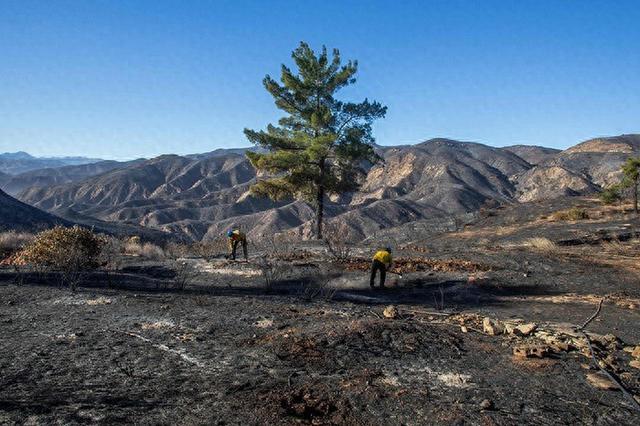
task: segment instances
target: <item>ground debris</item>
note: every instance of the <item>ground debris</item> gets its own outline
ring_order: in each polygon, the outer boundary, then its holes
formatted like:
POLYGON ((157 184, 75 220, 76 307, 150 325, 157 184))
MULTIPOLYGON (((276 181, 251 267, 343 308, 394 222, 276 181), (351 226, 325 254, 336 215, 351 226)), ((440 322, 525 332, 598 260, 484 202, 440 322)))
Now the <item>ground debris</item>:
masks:
POLYGON ((513 353, 515 357, 522 358, 543 358, 549 356, 550 350, 548 346, 541 345, 537 344, 527 344, 525 345, 519 345, 513 348, 513 353))
POLYGON ((399 317, 399 312, 396 306, 390 305, 392 306, 387 306, 383 311, 383 316, 386 318, 391 319, 395 319, 399 317))
POLYGON ((586 377, 589 383, 594 387, 599 389, 608 390, 618 390, 618 386, 613 382, 604 374, 600 372, 596 372, 592 373, 588 373, 586 377))
POLYGON ((483 320, 483 331, 487 334, 493 336, 503 334, 504 330, 504 324, 498 320, 493 319, 486 316, 483 320))

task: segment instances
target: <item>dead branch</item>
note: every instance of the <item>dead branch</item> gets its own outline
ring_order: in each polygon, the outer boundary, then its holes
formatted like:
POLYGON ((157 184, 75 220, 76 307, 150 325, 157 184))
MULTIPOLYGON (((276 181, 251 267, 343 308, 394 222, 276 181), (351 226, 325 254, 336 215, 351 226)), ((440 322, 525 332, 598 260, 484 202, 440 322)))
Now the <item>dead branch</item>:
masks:
POLYGON ((582 330, 592 321, 598 316, 601 310, 604 299, 605 298, 601 298, 598 305, 596 312, 584 322, 582 326, 578 327, 577 330, 582 330))
POLYGON ((618 379, 608 371, 601 366, 596 356, 588 335, 583 331, 579 331, 585 338, 593 361, 599 370, 605 374, 621 391, 626 398, 631 402, 632 407, 639 411, 640 411, 640 405, 634 397, 618 379))
POLYGON ((599 303, 595 313, 584 322, 582 326, 575 328, 582 334, 586 341, 590 352, 591 357, 597 368, 602 372, 620 389, 624 396, 628 399, 635 410, 640 411, 640 405, 634 397, 618 379, 606 369, 601 366, 599 361, 597 358, 589 337, 584 331, 584 328, 594 319, 599 315, 604 298, 602 298, 599 303))

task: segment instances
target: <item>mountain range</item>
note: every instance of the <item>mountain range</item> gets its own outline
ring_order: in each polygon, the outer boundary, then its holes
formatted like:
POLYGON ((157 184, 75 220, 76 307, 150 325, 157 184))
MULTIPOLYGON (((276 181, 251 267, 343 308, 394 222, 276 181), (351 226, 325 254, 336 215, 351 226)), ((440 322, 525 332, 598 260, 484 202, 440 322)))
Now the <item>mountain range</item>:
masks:
MULTIPOLYGON (((440 138, 413 145, 376 148, 384 161, 371 167, 363 178, 360 190, 329 199, 326 213, 328 227, 338 229, 341 234, 356 241, 378 231, 418 220, 430 219, 477 211, 483 206, 537 201, 566 196, 593 194, 620 179, 620 166, 625 159, 640 152, 640 134, 588 140, 563 151, 536 146, 517 145, 501 148, 440 138)), ((124 163, 107 161, 31 171, 11 176, 0 175, 0 187, 24 202, 75 223, 101 223, 127 227, 131 230, 144 228, 165 232, 177 237, 197 240, 217 238, 231 225, 240 226, 253 235, 268 234, 286 230, 304 236, 311 236, 313 208, 303 201, 274 202, 251 195, 248 188, 259 178, 244 155, 245 148, 185 156, 169 155, 124 163)))
POLYGON ((93 163, 100 161, 99 159, 95 159, 82 157, 35 157, 25 152, 22 151, 13 153, 0 153, 0 172, 11 175, 13 175, 44 168, 53 168, 71 165, 77 165, 93 163))

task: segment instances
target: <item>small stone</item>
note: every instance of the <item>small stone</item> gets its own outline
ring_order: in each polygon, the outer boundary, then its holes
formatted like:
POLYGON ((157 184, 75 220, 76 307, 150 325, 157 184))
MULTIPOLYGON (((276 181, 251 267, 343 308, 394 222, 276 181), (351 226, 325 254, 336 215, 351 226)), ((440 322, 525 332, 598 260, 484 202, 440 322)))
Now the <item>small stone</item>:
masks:
POLYGON ((493 402, 492 401, 488 399, 484 399, 480 404, 480 408, 483 410, 491 410, 494 406, 493 402))
POLYGON ((589 383, 594 387, 599 389, 608 390, 614 390, 618 388, 607 376, 600 372, 595 373, 590 373, 586 376, 589 383))
POLYGON ((399 313, 397 307, 390 305, 385 308, 383 312, 383 316, 386 318, 391 319, 396 319, 399 315, 399 313))
POLYGON ((538 326, 534 323, 527 323, 518 326, 515 328, 514 333, 519 334, 523 336, 527 336, 534 332, 538 326))
POLYGON ((631 361, 630 361, 629 365, 634 368, 639 369, 640 369, 640 360, 633 360, 631 361))
POLYGON ((462 333, 466 333, 468 332, 468 328, 465 326, 461 326, 461 328, 460 328, 462 333))
POLYGON ((640 360, 640 346, 636 346, 631 353, 631 355, 635 358, 639 358, 640 360))
POLYGON ((504 331, 504 326, 498 321, 492 319, 486 316, 483 320, 483 331, 487 334, 492 336, 502 334, 504 331))

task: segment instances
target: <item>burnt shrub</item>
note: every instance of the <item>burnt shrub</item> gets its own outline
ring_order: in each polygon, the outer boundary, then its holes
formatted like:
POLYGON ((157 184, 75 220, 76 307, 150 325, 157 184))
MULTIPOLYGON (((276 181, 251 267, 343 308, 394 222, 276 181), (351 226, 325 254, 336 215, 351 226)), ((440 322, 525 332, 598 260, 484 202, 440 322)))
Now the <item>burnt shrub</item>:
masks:
POLYGON ((26 246, 19 254, 19 261, 24 264, 32 265, 45 271, 58 273, 60 278, 60 285, 67 285, 74 291, 86 272, 96 269, 100 266, 100 257, 106 242, 105 238, 96 234, 92 231, 78 226, 69 228, 57 227, 37 234, 32 242, 26 246))

